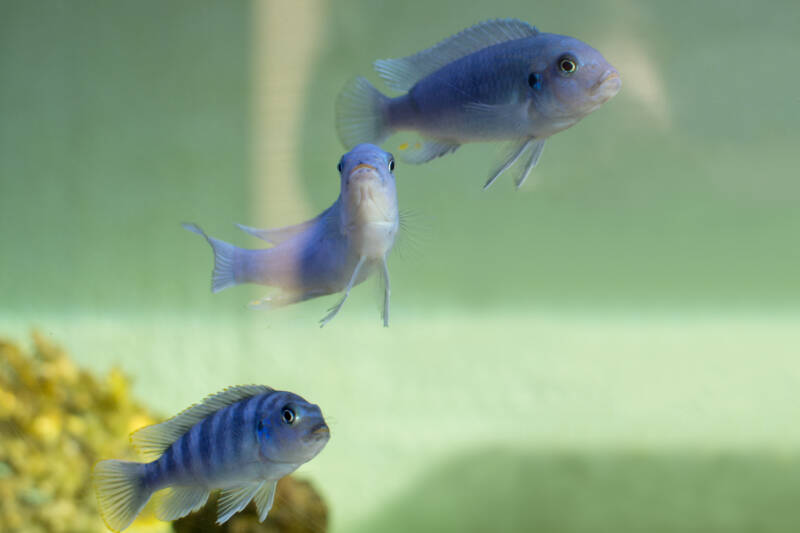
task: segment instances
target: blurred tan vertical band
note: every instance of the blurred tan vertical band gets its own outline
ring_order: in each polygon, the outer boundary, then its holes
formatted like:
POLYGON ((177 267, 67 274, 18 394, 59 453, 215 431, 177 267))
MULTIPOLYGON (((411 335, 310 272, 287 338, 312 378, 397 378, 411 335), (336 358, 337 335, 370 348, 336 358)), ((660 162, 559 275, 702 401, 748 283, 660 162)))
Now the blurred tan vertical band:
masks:
POLYGON ((250 224, 263 227, 290 225, 310 217, 310 210, 303 189, 302 177, 299 173, 302 150, 300 140, 303 110, 322 29, 323 16, 327 6, 326 0, 254 0, 252 24, 253 45, 252 128, 251 146, 252 162, 251 177, 250 224))

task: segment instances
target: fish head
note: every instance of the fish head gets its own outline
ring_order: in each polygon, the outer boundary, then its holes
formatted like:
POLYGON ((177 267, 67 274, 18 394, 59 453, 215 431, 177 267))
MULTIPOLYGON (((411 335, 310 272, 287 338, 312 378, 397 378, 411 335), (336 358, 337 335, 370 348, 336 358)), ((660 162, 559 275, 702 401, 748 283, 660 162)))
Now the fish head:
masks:
POLYGON ((558 125, 570 126, 602 105, 619 92, 622 84, 619 73, 598 51, 582 41, 566 36, 554 34, 546 34, 536 41, 537 49, 529 68, 528 85, 532 102, 531 113, 551 120, 559 131, 558 125))
POLYGON ((343 205, 342 214, 345 227, 375 223, 380 224, 384 223, 395 224, 397 220, 397 200, 394 174, 395 160, 393 155, 372 144, 360 144, 342 156, 338 166, 341 182, 341 197, 343 205))
POLYGON ((298 464, 306 462, 318 454, 327 443, 330 437, 330 431, 318 406, 307 401, 298 395, 287 392, 276 392, 277 396, 274 401, 266 401, 263 410, 257 417, 256 436, 259 446, 259 456, 263 461, 275 463, 294 463, 298 464))

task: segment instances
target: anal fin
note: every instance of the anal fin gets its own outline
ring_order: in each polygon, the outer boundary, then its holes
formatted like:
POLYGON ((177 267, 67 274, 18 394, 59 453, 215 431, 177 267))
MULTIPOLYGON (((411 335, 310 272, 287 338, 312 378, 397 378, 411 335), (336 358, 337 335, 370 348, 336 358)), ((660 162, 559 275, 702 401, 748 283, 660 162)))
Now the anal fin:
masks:
POLYGON ((225 523, 234 514, 244 509, 266 482, 254 482, 225 489, 221 491, 218 500, 218 515, 216 523, 221 524, 225 523))
POLYGON ((279 291, 256 300, 251 301, 248 305, 251 309, 264 310, 270 310, 279 308, 329 294, 329 292, 322 290, 309 290, 311 291, 303 292, 279 291))
POLYGON ((442 156, 457 149, 460 145, 458 143, 444 140, 434 139, 426 139, 422 141, 412 144, 404 143, 399 149, 402 160, 411 164, 421 164, 442 156))
POLYGON ((197 510, 205 504, 209 496, 209 492, 204 486, 171 486, 155 494, 154 498, 155 502, 155 513, 157 518, 164 521, 170 521, 175 520, 197 510))

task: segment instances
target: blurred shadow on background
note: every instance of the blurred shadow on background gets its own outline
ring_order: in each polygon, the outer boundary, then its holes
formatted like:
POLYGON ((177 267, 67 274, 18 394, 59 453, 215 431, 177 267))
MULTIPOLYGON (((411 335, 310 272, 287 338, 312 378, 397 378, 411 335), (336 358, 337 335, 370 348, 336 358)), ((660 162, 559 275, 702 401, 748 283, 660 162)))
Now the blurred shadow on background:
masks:
POLYGON ((479 532, 488 531, 591 532, 781 532, 796 531, 800 520, 800 458, 793 456, 746 454, 638 453, 587 453, 573 452, 529 453, 499 449, 485 449, 462 455, 431 470, 395 500, 353 530, 359 532, 479 532))

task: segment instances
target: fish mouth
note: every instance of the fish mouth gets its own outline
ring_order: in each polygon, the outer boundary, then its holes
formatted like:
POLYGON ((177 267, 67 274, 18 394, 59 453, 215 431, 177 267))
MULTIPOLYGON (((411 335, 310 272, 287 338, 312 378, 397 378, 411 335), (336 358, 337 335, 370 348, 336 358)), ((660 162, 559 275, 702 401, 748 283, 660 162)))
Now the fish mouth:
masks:
POLYGON ((380 180, 380 176, 377 169, 373 166, 368 164, 363 163, 356 166, 350 173, 347 181, 348 185, 357 187, 358 188, 370 187, 372 183, 379 182, 380 180))
POLYGON ((618 93, 622 86, 622 82, 619 74, 616 69, 611 68, 604 72, 597 83, 592 88, 592 92, 595 100, 603 103, 618 93))
POLYGON ((321 422, 310 429, 306 436, 306 440, 315 441, 326 439, 330 438, 330 430, 325 422, 321 422))
POLYGON ((365 163, 361 163, 354 167, 350 173, 351 178, 359 169, 368 169, 377 172, 377 168, 371 165, 365 163))

